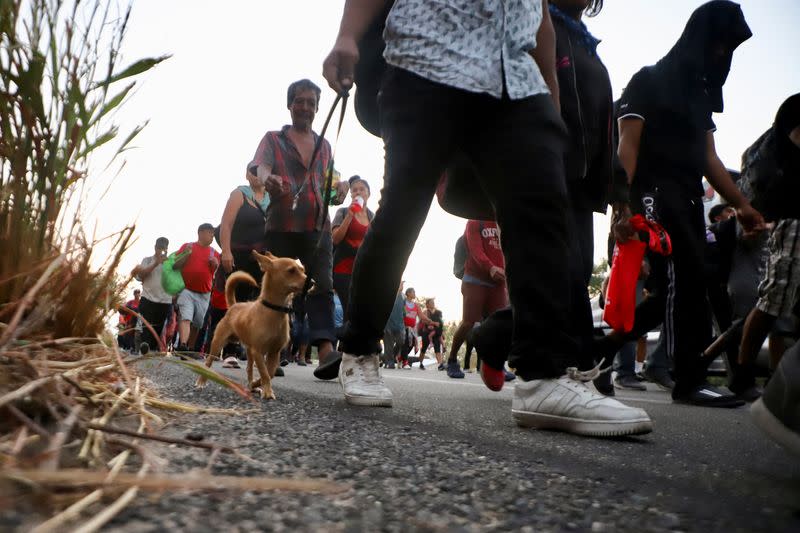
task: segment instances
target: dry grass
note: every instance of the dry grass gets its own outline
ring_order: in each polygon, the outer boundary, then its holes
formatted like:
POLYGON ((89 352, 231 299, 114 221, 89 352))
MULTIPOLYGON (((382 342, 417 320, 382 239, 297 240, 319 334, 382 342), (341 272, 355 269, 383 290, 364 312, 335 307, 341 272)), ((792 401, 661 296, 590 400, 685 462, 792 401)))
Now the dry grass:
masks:
MULTIPOLYGON (((104 328, 107 319, 116 309, 128 279, 118 279, 117 268, 135 233, 132 224, 106 238, 112 249, 99 267, 93 255, 97 241, 83 230, 81 200, 90 172, 90 158, 101 146, 117 145, 105 168, 110 168, 142 128, 136 127, 118 142, 118 128, 111 121, 115 111, 132 93, 136 77, 167 58, 145 58, 119 69, 120 51, 130 12, 109 0, 0 0, 0 277, 0 509, 22 505, 53 516, 34 531, 54 531, 69 526, 79 531, 95 531, 119 513, 143 489, 332 490, 329 484, 297 480, 233 479, 210 475, 215 459, 224 452, 245 461, 254 461, 226 445, 167 438, 157 433, 170 413, 239 413, 234 411, 177 403, 158 397, 137 374, 131 361, 119 351, 104 328), (165 462, 156 452, 159 442, 205 448, 210 457, 203 475, 166 477, 149 473, 162 470, 165 462)), ((172 361, 201 373, 247 398, 248 391, 200 365, 172 361)))

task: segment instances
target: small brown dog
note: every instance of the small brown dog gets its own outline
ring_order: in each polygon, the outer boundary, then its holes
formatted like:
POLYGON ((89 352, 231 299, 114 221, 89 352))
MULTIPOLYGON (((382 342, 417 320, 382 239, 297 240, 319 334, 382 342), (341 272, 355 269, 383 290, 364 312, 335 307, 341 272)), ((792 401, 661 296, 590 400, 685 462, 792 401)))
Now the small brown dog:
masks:
MULTIPOLYGON (((276 257, 270 253, 262 255, 253 250, 253 255, 263 272, 260 297, 257 301, 236 303, 235 288, 240 282, 258 286, 252 276, 240 271, 232 273, 225 285, 225 296, 229 307, 226 314, 217 326, 211 345, 210 353, 204 361, 208 368, 231 338, 238 338, 247 351, 247 382, 251 390, 260 387, 263 399, 276 399, 271 384, 280 360, 280 351, 288 344, 290 336, 290 310, 288 306, 293 295, 302 291, 306 280, 305 268, 296 259, 276 257), (258 367, 261 381, 253 381, 253 363, 258 367)), ((202 376, 197 379, 196 387, 203 387, 207 380, 202 376)))

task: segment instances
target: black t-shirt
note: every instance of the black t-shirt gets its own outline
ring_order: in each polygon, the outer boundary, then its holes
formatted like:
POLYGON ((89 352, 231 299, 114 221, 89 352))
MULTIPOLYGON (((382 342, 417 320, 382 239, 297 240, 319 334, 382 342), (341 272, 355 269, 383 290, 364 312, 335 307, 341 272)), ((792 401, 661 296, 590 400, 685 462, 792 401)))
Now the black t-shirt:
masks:
POLYGON ((651 192, 657 187, 688 198, 695 198, 703 195, 702 179, 706 165, 706 133, 715 130, 710 108, 699 116, 689 116, 670 108, 659 106, 656 99, 652 97, 658 90, 655 77, 651 75, 650 67, 646 67, 634 75, 624 90, 619 102, 618 118, 638 118, 644 121, 633 187, 637 193, 651 192))

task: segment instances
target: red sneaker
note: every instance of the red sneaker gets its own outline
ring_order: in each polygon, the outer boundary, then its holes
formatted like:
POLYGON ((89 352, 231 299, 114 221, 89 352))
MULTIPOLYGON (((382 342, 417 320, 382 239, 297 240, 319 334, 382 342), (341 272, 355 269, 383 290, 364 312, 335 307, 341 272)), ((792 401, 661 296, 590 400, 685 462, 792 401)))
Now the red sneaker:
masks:
POLYGON ((483 382, 491 391, 499 391, 503 388, 505 381, 505 371, 493 368, 484 362, 481 366, 480 372, 483 382))

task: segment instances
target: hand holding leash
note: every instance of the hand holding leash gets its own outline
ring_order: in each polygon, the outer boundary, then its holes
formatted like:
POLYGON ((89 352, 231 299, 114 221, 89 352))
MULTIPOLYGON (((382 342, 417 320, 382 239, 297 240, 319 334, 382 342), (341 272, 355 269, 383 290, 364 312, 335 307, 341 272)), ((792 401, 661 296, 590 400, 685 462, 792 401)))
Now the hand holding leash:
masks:
POLYGON ((355 65, 358 63, 359 57, 358 47, 356 41, 352 37, 340 36, 335 43, 333 48, 323 63, 323 75, 328 82, 329 86, 340 96, 345 96, 353 85, 355 65))

